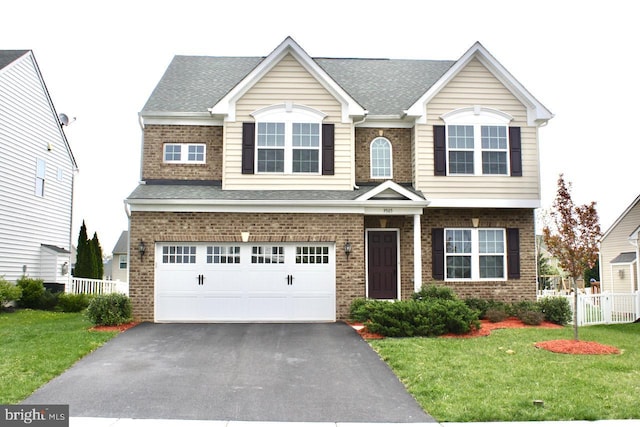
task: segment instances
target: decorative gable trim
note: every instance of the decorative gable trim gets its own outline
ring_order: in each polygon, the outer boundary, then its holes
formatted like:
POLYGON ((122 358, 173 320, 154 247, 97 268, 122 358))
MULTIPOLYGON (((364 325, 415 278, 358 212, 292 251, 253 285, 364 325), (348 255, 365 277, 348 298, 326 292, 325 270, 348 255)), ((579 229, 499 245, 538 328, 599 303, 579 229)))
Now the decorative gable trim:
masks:
POLYGON ((477 41, 439 80, 408 109, 406 110, 406 114, 417 118, 418 123, 426 124, 426 115, 427 104, 462 70, 475 58, 482 64, 527 108, 527 113, 528 125, 533 126, 541 126, 545 125, 547 121, 553 118, 553 114, 543 105, 521 84, 477 41))
POLYGON ((366 193, 358 197, 356 200, 361 201, 371 200, 377 197, 388 199, 396 199, 400 197, 411 201, 424 202, 426 207, 429 203, 423 198, 394 182, 389 180, 382 183, 366 193))
POLYGON ((225 116, 227 121, 235 121, 236 102, 254 85, 289 53, 327 90, 339 101, 342 107, 342 123, 349 123, 351 117, 361 117, 366 115, 366 110, 361 106, 349 95, 290 37, 287 37, 278 47, 261 62, 241 81, 219 101, 209 109, 211 115, 218 115, 225 116))

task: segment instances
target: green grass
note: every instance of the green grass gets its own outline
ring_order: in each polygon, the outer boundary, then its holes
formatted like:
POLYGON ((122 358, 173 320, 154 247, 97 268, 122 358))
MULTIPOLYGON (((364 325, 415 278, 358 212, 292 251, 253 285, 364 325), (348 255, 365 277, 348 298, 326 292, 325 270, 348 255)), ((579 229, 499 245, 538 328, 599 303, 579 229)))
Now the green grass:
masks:
POLYGON ((423 408, 440 422, 555 420, 640 419, 640 406, 637 398, 640 394, 640 324, 580 327, 580 339, 616 346, 623 352, 618 355, 575 355, 557 354, 535 348, 535 342, 559 339, 573 339, 571 327, 560 329, 509 329, 493 331, 490 336, 470 339, 416 338, 374 340, 369 343, 391 367, 423 408), (533 400, 544 400, 544 407, 533 406, 533 400))
POLYGON ((0 312, 0 404, 17 404, 38 388, 67 369, 78 360, 116 335, 116 332, 91 332, 87 330, 93 325, 80 313, 67 313, 27 310, 20 310, 13 313, 0 312))

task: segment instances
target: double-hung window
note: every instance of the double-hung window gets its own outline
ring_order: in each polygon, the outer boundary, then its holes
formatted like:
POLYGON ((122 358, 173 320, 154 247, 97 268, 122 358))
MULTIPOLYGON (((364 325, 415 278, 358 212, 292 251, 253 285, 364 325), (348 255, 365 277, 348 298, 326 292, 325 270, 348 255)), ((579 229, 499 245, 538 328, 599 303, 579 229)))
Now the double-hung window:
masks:
POLYGON ((501 280, 506 279, 506 242, 504 229, 473 229, 445 229, 444 233, 445 245, 445 280, 501 280))
POLYGON ((181 163, 200 164, 204 164, 206 160, 206 144, 200 143, 165 143, 163 151, 163 159, 165 163, 181 163))
POLYGON ((509 141, 508 126, 513 117, 499 111, 480 107, 475 107, 453 111, 442 116, 446 124, 446 142, 447 170, 449 175, 508 175, 510 170, 509 141))
POLYGON ((309 108, 289 105, 269 107, 253 114, 256 120, 255 169, 258 173, 300 174, 317 174, 321 173, 322 152, 321 148, 322 134, 322 120, 325 115, 309 108))

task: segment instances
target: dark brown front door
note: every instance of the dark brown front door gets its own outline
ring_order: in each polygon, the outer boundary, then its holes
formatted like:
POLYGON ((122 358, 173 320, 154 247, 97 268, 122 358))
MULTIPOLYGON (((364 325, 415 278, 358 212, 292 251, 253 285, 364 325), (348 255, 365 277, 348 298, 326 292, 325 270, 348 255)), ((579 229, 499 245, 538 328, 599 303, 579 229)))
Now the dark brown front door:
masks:
POLYGON ((368 231, 368 297, 375 299, 397 299, 397 233, 394 231, 368 231))

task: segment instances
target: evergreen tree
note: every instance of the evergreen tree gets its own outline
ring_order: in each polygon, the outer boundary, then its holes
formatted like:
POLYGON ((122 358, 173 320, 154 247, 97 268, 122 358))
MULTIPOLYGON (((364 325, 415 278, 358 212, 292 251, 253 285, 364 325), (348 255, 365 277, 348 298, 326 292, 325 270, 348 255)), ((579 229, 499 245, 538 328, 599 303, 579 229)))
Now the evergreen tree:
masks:
POLYGON ((101 247, 99 242, 98 237, 95 231, 93 237, 90 243, 91 247, 92 261, 92 266, 93 274, 92 278, 97 279, 102 279, 104 273, 103 256, 101 247))
POLYGON ((86 226, 84 220, 80 229, 77 246, 77 250, 76 263, 74 273, 74 277, 85 278, 92 278, 93 273, 92 268, 93 259, 92 261, 90 243, 87 234, 86 226))

